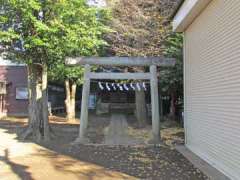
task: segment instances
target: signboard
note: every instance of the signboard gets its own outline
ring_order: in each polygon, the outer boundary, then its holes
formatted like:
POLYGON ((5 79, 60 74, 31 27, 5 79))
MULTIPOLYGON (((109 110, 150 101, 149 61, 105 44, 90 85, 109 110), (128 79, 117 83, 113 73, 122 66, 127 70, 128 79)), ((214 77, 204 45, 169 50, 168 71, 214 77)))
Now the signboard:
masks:
POLYGON ((96 107, 96 94, 90 94, 89 97, 89 102, 88 109, 95 109, 96 107))
POLYGON ((24 87, 17 87, 16 90, 16 99, 19 100, 27 100, 28 98, 28 88, 24 87))

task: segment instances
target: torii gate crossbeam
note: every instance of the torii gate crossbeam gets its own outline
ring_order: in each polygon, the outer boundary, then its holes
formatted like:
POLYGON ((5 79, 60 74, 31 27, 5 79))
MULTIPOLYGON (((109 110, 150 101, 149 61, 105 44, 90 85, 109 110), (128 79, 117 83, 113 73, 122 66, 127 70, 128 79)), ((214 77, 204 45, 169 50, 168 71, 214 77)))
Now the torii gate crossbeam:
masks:
POLYGON ((176 60, 172 58, 156 57, 79 57, 77 58, 66 58, 66 64, 72 66, 81 65, 85 65, 84 77, 84 81, 82 93, 81 113, 80 120, 80 127, 79 136, 76 140, 76 142, 81 143, 86 143, 85 134, 87 129, 88 123, 88 99, 90 91, 90 83, 91 79, 123 79, 146 80, 150 80, 151 94, 152 119, 152 128, 153 142, 156 143, 161 140, 160 135, 160 127, 159 104, 158 85, 157 70, 157 66, 174 66, 176 60), (150 66, 150 73, 99 73, 91 72, 91 65, 110 66, 150 66))

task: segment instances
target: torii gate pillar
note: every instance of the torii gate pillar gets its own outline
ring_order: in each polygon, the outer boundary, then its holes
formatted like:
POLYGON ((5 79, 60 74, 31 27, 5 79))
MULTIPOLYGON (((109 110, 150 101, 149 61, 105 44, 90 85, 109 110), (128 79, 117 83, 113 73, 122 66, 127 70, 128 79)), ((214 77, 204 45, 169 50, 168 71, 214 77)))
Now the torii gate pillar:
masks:
POLYGON ((158 142, 159 142, 161 138, 160 135, 160 121, 159 108, 159 104, 158 87, 157 69, 158 68, 154 65, 151 65, 150 68, 151 80, 150 78, 151 94, 151 98, 152 116, 152 127, 153 143, 158 142))
POLYGON ((80 119, 80 124, 79 137, 74 141, 78 142, 85 143, 87 142, 87 138, 86 140, 85 136, 88 125, 88 107, 89 101, 88 99, 90 91, 90 79, 88 75, 89 75, 91 67, 89 67, 91 66, 87 64, 85 65, 84 76, 84 80, 82 92, 81 112, 80 119))

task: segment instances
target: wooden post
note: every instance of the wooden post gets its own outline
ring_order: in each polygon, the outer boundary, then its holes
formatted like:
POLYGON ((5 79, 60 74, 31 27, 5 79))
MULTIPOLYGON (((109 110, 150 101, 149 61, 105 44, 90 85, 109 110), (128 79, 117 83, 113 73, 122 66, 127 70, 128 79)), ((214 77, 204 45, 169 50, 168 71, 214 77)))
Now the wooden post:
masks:
POLYGON ((152 116, 152 126, 153 142, 155 143, 160 142, 160 123, 159 108, 159 104, 158 87, 157 70, 157 69, 156 65, 151 65, 150 68, 151 78, 150 82, 151 86, 151 98, 152 116))
POLYGON ((85 143, 87 141, 85 137, 86 130, 88 125, 88 101, 90 90, 90 77, 89 79, 90 67, 91 69, 90 65, 86 64, 85 66, 84 77, 84 82, 82 92, 81 112, 80 119, 80 125, 79 136, 75 141, 75 142, 80 143, 85 143))

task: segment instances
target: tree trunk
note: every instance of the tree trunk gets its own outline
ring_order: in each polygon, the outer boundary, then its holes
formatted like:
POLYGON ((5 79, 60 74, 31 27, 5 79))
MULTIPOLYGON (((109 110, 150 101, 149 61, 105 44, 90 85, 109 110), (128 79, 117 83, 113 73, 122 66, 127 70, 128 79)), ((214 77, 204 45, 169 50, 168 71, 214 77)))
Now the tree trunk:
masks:
POLYGON ((139 127, 144 127, 145 123, 146 125, 147 115, 146 108, 145 93, 142 89, 141 91, 136 90, 135 93, 136 109, 136 117, 138 121, 139 127))
POLYGON ((28 80, 29 102, 29 116, 28 127, 27 131, 23 133, 23 139, 25 139, 29 136, 32 135, 33 139, 39 142, 39 141, 44 140, 48 140, 49 138, 49 126, 48 122, 47 103, 47 94, 46 90, 47 84, 47 69, 39 66, 33 65, 29 65, 28 68, 28 80))
POLYGON ((37 73, 34 67, 35 66, 29 66, 29 89, 29 118, 28 129, 24 137, 24 139, 29 135, 32 133, 33 138, 38 141, 42 140, 41 139, 40 126, 40 121, 38 109, 37 91, 38 83, 37 73))
POLYGON ((160 122, 163 121, 163 115, 164 117, 163 112, 163 101, 161 93, 159 93, 159 104, 160 108, 159 106, 160 110, 159 108, 160 118, 160 122))
POLYGON ((43 131, 44 135, 44 140, 48 141, 49 140, 50 140, 49 130, 49 126, 48 111, 48 100, 47 83, 48 79, 47 78, 47 66, 43 66, 42 73, 42 109, 43 123, 44 133, 43 131))
MULTIPOLYGON (((135 95, 136 111, 136 117, 138 121, 139 127, 144 127, 145 123, 146 125, 147 119, 147 111, 146 106, 145 93, 142 89, 141 91, 135 90, 135 95)), ((143 67, 139 67, 137 70, 137 72, 145 72, 145 69, 143 67)))
POLYGON ((72 83, 71 85, 69 80, 65 80, 66 97, 65 103, 66 107, 66 112, 68 121, 74 121, 75 119, 75 104, 76 88, 76 83, 72 83))
POLYGON ((65 101, 66 113, 68 121, 70 118, 70 111, 71 113, 70 106, 70 93, 71 95, 70 90, 70 85, 69 80, 65 80, 65 85, 66 97, 65 101))
POLYGON ((171 96, 170 109, 169 117, 173 120, 175 120, 175 119, 176 115, 175 117, 176 111, 176 96, 175 92, 171 92, 171 96))
POLYGON ((72 119, 76 120, 75 119, 76 113, 75 108, 75 104, 76 104, 75 100, 76 96, 76 90, 77 86, 76 83, 73 83, 71 86, 71 99, 70 97, 71 101, 71 115, 72 119))

